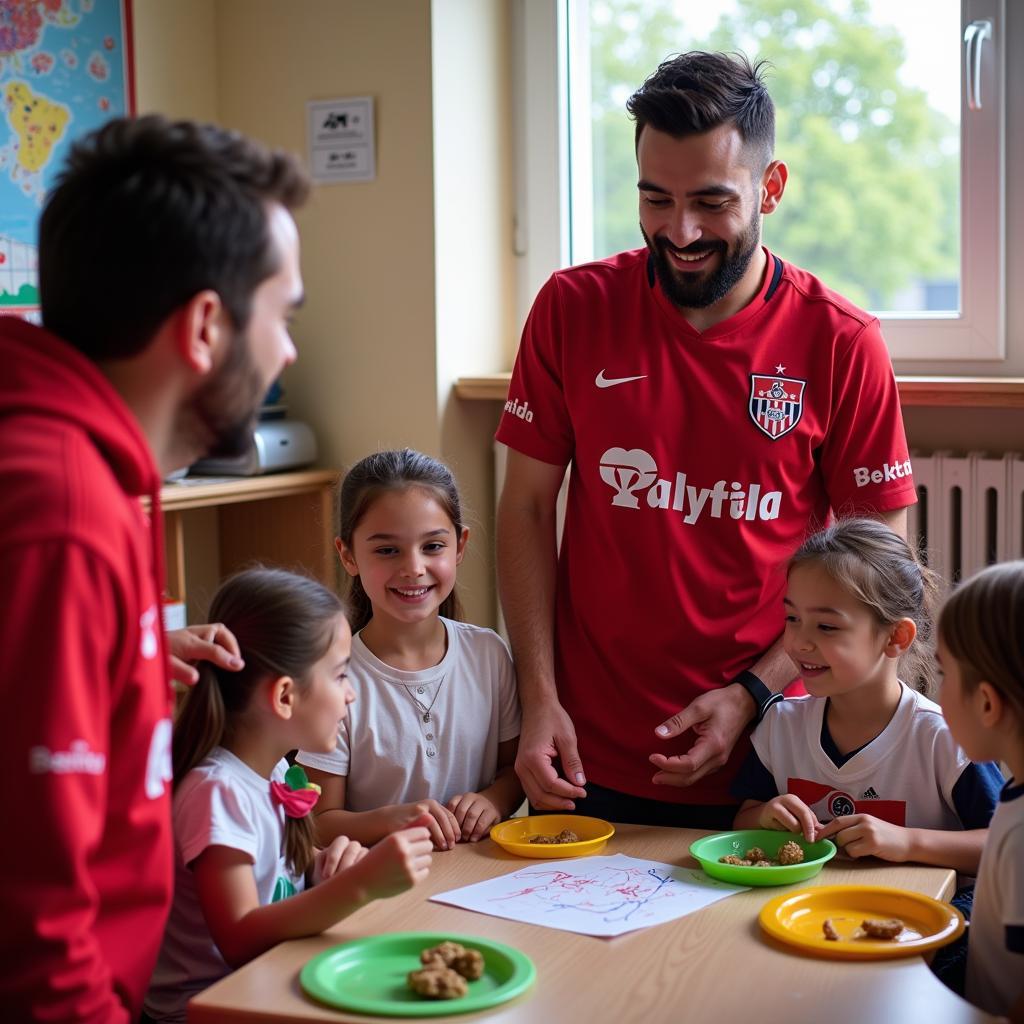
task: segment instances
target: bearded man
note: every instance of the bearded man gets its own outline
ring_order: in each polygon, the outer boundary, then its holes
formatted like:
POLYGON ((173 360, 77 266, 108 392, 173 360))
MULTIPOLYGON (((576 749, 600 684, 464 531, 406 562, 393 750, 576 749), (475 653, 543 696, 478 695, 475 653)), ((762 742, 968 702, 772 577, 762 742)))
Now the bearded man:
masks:
POLYGON ((730 827, 738 802, 728 787, 749 747, 745 730, 767 712, 797 671, 782 652, 784 564, 810 528, 824 525, 830 512, 878 515, 905 536, 907 507, 916 500, 895 380, 877 320, 761 245, 761 222, 783 198, 789 170, 774 154, 774 106, 757 67, 740 55, 692 52, 665 61, 626 104, 634 120, 641 231, 647 247, 556 272, 540 291, 527 321, 497 438, 510 448, 498 517, 499 587, 516 666, 524 718, 516 766, 531 804, 537 809, 572 810, 617 821, 718 829, 730 827), (572 463, 562 546, 556 546, 556 497, 568 464, 572 463))
POLYGON ((6 317, 0 328, 0 565, 0 682, 4 706, 0 743, 8 837, 0 852, 1 998, 6 1020, 137 1021, 161 940, 173 885, 170 809, 171 662, 176 678, 195 676, 187 662, 202 656, 239 668, 235 640, 216 626, 183 631, 166 644, 161 625, 163 558, 159 493, 162 477, 207 453, 234 454, 247 442, 263 394, 296 353, 288 332, 289 317, 302 296, 297 230, 290 211, 304 200, 309 182, 294 160, 218 128, 149 117, 115 120, 75 145, 42 213, 38 242, 42 327, 6 317), (148 517, 139 499, 152 501, 148 517))

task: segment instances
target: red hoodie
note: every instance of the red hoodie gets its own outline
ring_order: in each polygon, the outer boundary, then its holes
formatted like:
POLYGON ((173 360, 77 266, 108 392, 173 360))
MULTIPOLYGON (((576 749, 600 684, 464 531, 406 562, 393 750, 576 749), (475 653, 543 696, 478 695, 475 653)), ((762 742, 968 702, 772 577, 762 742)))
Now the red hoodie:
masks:
POLYGON ((3 780, 6 837, 0 844, 0 1005, 5 1020, 126 1021, 137 1018, 160 943, 172 887, 172 851, 167 783, 170 778, 170 691, 160 617, 162 576, 158 470, 138 422, 96 365, 49 333, 17 319, 0 317, 0 671, 0 776, 3 780), (140 505, 139 495, 153 497, 152 521, 140 505))

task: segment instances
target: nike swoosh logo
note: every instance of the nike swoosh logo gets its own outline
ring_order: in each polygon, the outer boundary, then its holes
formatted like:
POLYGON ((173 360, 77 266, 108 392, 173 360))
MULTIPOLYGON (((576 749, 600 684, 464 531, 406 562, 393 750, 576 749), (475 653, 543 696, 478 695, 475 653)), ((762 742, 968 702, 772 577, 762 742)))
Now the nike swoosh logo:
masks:
POLYGON ((598 388, 609 388, 617 385, 642 379, 645 379, 648 375, 629 376, 627 377, 609 379, 604 376, 604 370, 602 369, 595 378, 595 383, 598 388))

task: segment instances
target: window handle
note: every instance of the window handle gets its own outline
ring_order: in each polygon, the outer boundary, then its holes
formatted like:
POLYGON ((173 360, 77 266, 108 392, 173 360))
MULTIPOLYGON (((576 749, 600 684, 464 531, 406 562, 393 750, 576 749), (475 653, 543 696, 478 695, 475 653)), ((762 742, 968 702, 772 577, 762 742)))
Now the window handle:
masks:
POLYGON ((968 24, 964 32, 965 56, 965 75, 967 90, 967 103, 970 110, 982 110, 981 83, 981 65, 983 41, 992 37, 992 22, 988 20, 975 20, 968 24))

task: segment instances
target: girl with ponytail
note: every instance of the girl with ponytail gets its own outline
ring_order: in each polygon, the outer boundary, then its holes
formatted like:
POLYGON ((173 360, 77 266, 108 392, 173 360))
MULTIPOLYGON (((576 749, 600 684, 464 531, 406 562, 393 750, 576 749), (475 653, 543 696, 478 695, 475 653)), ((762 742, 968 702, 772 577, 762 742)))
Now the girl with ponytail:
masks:
POLYGON ((360 699, 337 731, 337 746, 328 753, 302 748, 296 758, 324 790, 316 811, 317 836, 325 843, 341 834, 371 844, 424 814, 436 850, 452 849, 457 841, 477 842, 520 805, 524 797, 514 767, 521 722, 512 660, 505 642, 492 630, 463 622, 456 593, 456 571, 464 556, 469 533, 455 479, 447 465, 423 453, 406 449, 377 452, 362 459, 347 472, 339 490, 338 554, 349 579, 348 599, 352 617, 352 684, 360 699))
POLYGON ((320 583, 282 570, 261 568, 241 572, 222 584, 209 611, 212 619, 223 623, 236 636, 244 663, 242 671, 225 671, 207 663, 182 704, 173 739, 175 862, 175 897, 160 956, 144 1006, 149 1020, 184 1021, 187 1001, 208 985, 281 941, 319 933, 371 900, 400 893, 426 876, 430 861, 430 832, 417 821, 368 850, 341 835, 323 849, 316 849, 310 815, 320 793, 299 765, 289 767, 284 755, 296 748, 333 751, 339 726, 354 695, 347 673, 352 637, 341 601, 320 583))

